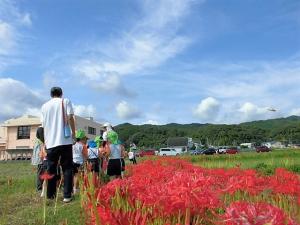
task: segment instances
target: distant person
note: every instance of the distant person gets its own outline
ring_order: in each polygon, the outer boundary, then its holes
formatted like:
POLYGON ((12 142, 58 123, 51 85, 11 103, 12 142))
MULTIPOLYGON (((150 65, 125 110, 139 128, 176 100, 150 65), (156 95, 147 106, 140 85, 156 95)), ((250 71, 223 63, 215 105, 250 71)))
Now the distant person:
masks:
POLYGON ((106 151, 106 153, 109 159, 107 167, 107 175, 108 175, 112 178, 121 178, 122 170, 122 157, 124 157, 124 147, 118 143, 118 134, 114 131, 109 131, 107 134, 107 144, 105 149, 106 151))
POLYGON ((130 161, 134 164, 137 164, 135 154, 133 150, 130 150, 128 154, 128 157, 130 161))
MULTIPOLYGON (((57 166, 59 159, 62 167, 64 180, 64 197, 63 201, 66 203, 70 202, 73 199, 71 197, 73 185, 73 167, 72 144, 75 139, 75 122, 73 109, 72 104, 70 100, 65 98, 65 99, 62 98, 63 94, 61 87, 53 87, 51 90, 51 99, 42 106, 42 126, 44 127, 45 141, 48 162, 49 168, 49 173, 56 174, 57 166)), ((56 195, 56 184, 57 176, 55 176, 48 181, 47 194, 47 198, 54 199, 56 195)))
POLYGON ((96 143, 99 153, 99 161, 100 171, 103 172, 103 165, 105 158, 103 154, 102 155, 103 147, 103 140, 102 136, 96 136, 94 140, 96 143))
POLYGON ((104 131, 102 137, 103 137, 103 141, 106 142, 107 140, 107 136, 108 132, 113 130, 112 125, 109 123, 104 123, 103 125, 104 131))
POLYGON ((119 139, 118 138, 118 143, 121 147, 121 148, 124 153, 125 154, 121 154, 121 175, 123 179, 123 177, 125 172, 126 166, 125 162, 124 157, 126 157, 126 153, 125 148, 123 142, 119 139), (123 150, 124 148, 124 152, 123 150))
POLYGON ((76 133, 75 138, 76 136, 76 142, 73 146, 73 173, 74 177, 73 186, 73 194, 75 194, 78 192, 79 188, 78 173, 82 171, 83 171, 84 160, 85 161, 87 157, 87 151, 86 144, 87 138, 85 132, 81 129, 79 130, 77 130, 76 133))
POLYGON ((38 127, 36 134, 36 138, 33 150, 32 158, 31 163, 32 165, 37 166, 37 172, 36 187, 37 191, 42 191, 43 187, 43 181, 40 177, 44 172, 43 159, 44 161, 45 155, 44 136, 44 131, 43 127, 38 127))

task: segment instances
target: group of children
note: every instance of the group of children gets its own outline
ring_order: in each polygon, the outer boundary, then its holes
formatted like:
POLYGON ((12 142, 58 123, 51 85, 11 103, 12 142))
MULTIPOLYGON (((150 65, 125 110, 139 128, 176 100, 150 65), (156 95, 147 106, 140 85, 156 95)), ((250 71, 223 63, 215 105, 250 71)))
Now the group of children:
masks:
MULTIPOLYGON (((125 163, 124 159, 125 155, 125 149, 118 137, 118 135, 115 131, 111 130, 106 131, 102 138, 101 136, 97 136, 94 140, 89 140, 82 129, 77 130, 75 135, 76 141, 73 147, 73 195, 78 192, 79 183, 78 179, 80 172, 84 172, 84 168, 86 165, 87 170, 93 172, 94 176, 99 176, 100 171, 107 174, 111 179, 116 178, 121 178, 124 170, 125 170, 125 163)), ((32 160, 32 165, 37 166, 37 190, 42 192, 40 196, 44 196, 45 192, 44 191, 43 182, 40 177, 44 172, 48 171, 47 160, 47 156, 44 143, 44 135, 43 128, 39 127, 36 134, 36 139, 33 151, 32 160)), ((57 164, 57 173, 52 175, 60 177, 60 166, 57 164)))

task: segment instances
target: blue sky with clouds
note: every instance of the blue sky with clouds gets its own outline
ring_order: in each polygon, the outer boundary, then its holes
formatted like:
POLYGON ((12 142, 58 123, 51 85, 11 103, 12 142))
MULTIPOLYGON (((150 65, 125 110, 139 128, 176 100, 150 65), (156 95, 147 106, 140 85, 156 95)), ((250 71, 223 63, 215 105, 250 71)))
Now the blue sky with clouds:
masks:
POLYGON ((72 100, 76 113, 82 116, 92 116, 99 121, 108 121, 114 124, 129 122, 136 124, 150 123, 155 124, 176 123, 232 123, 294 115, 300 115, 299 91, 300 77, 300 2, 296 0, 226 0, 147 0, 143 1, 127 0, 90 0, 86 1, 72 0, 15 1, 9 0, 0 0, 0 100, 2 107, 0 114, 0 121, 24 114, 38 115, 41 104, 48 99, 50 87, 56 85, 63 87, 65 96, 72 100), (277 109, 276 113, 269 111, 269 107, 277 109))

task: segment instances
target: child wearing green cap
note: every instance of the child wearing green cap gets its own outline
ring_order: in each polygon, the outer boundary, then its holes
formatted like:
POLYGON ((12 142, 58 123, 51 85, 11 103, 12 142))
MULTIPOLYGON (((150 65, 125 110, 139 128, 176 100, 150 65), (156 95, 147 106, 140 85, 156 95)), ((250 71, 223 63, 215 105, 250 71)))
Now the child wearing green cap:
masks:
POLYGON ((87 157, 87 151, 86 144, 87 138, 85 133, 82 129, 78 129, 75 134, 76 142, 73 146, 73 172, 74 176, 73 187, 73 194, 77 194, 76 193, 78 190, 79 183, 78 182, 78 174, 80 170, 81 172, 85 161, 87 157))
POLYGON ((109 175, 112 179, 112 177, 117 178, 121 178, 122 170, 122 157, 124 157, 125 153, 124 147, 118 143, 118 134, 114 131, 109 131, 107 135, 107 139, 108 143, 106 146, 105 152, 109 159, 107 167, 107 175, 109 175))

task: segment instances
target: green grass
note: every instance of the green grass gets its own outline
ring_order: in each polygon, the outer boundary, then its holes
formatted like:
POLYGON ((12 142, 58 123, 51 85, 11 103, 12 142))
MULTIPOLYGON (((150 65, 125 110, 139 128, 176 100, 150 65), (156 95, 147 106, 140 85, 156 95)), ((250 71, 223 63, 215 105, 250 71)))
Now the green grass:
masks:
POLYGON ((246 169, 250 168, 255 169, 265 174, 273 174, 275 169, 279 167, 284 168, 293 172, 300 174, 300 150, 294 150, 291 149, 287 150, 274 150, 271 152, 258 153, 254 152, 242 152, 238 154, 230 155, 208 155, 184 156, 184 158, 190 161, 194 164, 202 167, 209 168, 231 168, 239 166, 241 168, 246 169))
MULTIPOLYGON (((0 162, 0 225, 39 225, 43 224, 43 200, 35 190, 35 178, 36 174, 33 166, 31 166, 29 162, 23 162, 18 161, 14 162, 0 162)), ((50 202, 47 208, 47 224, 55 225, 62 224, 67 220, 67 224, 77 225, 78 224, 84 224, 80 220, 80 206, 79 197, 77 196, 74 201, 68 204, 62 204, 62 196, 60 192, 56 216, 53 215, 54 206, 54 202, 50 202)))
MULTIPOLYGON (((36 174, 32 165, 28 162, 13 161, 11 162, 0 162, 0 225, 39 225, 43 224, 43 201, 35 190, 35 178, 36 174)), ((192 156, 186 156, 180 157, 190 161, 196 165, 207 168, 232 168, 238 165, 242 168, 253 168, 265 174, 272 174, 276 168, 281 167, 300 174, 300 150, 276 150, 266 153, 245 152, 234 155, 192 156)), ((48 212, 47 217, 47 225, 53 225, 63 224, 74 225, 85 224, 82 220, 79 196, 76 196, 75 200, 69 204, 62 204, 62 194, 59 195, 58 210, 56 216, 53 215, 54 203, 50 204, 47 208, 48 212)), ((137 160, 142 160, 149 159, 148 156, 137 160)), ((127 165, 132 164, 127 161, 127 165)))

